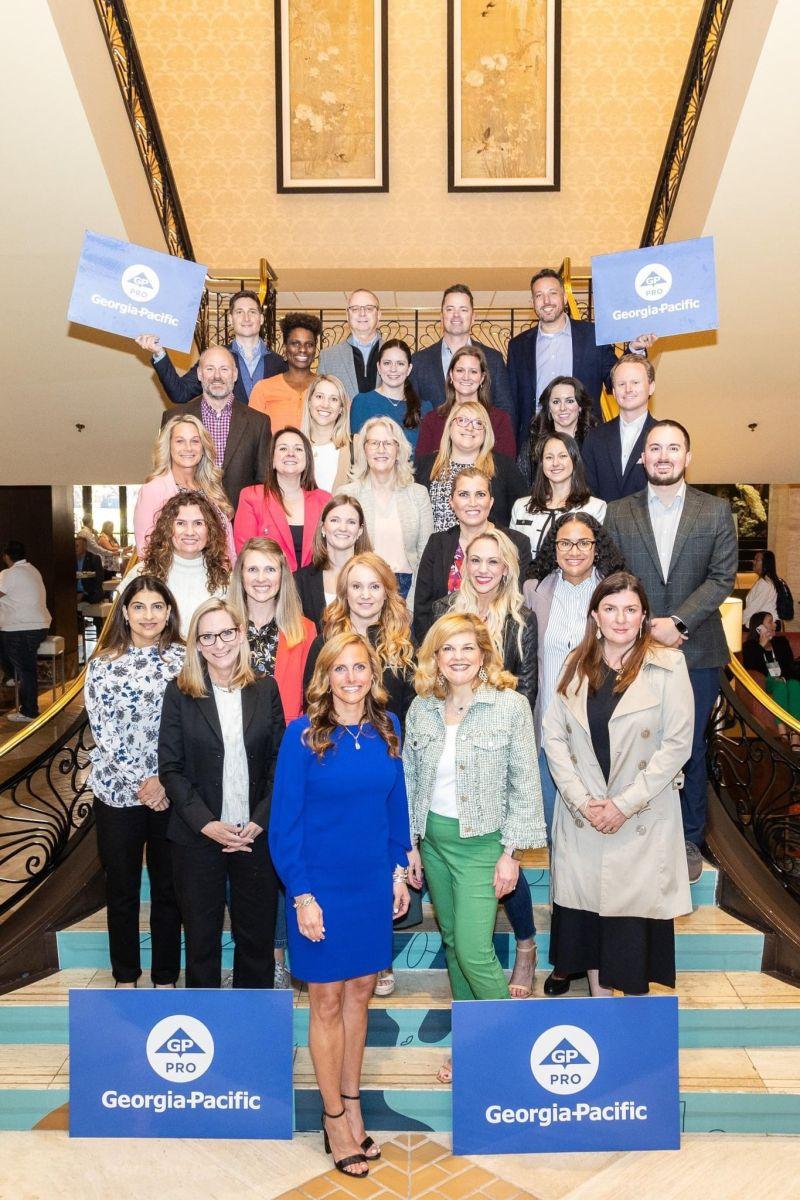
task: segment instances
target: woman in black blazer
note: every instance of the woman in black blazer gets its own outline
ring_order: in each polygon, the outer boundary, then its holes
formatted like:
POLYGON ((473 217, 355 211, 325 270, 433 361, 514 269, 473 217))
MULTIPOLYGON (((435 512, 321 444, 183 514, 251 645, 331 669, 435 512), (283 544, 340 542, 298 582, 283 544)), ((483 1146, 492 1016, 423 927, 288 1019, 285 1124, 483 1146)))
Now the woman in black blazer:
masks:
POLYGON ((335 599, 337 578, 340 570, 353 556, 372 549, 362 507, 356 498, 339 493, 332 497, 324 507, 314 536, 311 564, 298 570, 294 576, 304 616, 315 624, 318 632, 322 629, 322 616, 326 605, 335 599))
POLYGON ((167 835, 171 842, 176 890, 186 932, 186 987, 221 987, 221 938, 228 887, 234 947, 233 987, 271 988, 274 980, 273 948, 278 884, 268 851, 267 836, 274 767, 285 724, 277 685, 270 676, 256 677, 251 666, 249 647, 241 615, 225 599, 211 598, 195 611, 189 627, 184 667, 165 692, 159 739, 159 777, 172 806, 167 835))
MULTIPOLYGON (((449 529, 432 535, 426 545, 419 564, 415 600, 413 629, 415 641, 420 645, 433 621, 433 606, 435 601, 460 588, 462 570, 467 547, 474 537, 492 527, 494 512, 493 482, 477 467, 470 467, 460 470, 453 480, 450 502, 459 524, 449 529)), ((519 558, 520 574, 519 584, 522 588, 531 558, 530 540, 526 537, 497 523, 494 527, 501 529, 516 547, 519 558)))
POLYGON ((438 532, 455 526, 457 519, 449 502, 452 481, 459 470, 466 466, 477 466, 491 481, 494 500, 493 519, 499 525, 508 526, 513 505, 517 499, 528 494, 528 486, 514 459, 495 450, 493 430, 485 410, 478 404, 466 403, 455 408, 447 419, 438 454, 417 455, 415 462, 415 480, 429 490, 434 516, 434 531, 438 532))

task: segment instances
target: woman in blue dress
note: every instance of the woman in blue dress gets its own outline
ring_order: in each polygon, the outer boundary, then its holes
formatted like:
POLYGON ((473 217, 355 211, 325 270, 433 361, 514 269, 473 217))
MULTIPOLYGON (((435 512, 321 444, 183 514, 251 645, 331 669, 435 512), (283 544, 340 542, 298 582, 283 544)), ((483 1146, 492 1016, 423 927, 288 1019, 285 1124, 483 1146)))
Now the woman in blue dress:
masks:
POLYGON ((340 1171, 361 1177, 381 1152, 364 1130, 359 1093, 369 1003, 377 973, 392 958, 392 920, 408 910, 408 853, 411 849, 407 803, 397 717, 387 712, 380 663, 374 650, 355 632, 335 634, 321 649, 307 695, 307 714, 289 724, 279 754, 274 785, 269 838, 273 862, 286 887, 289 948, 293 975, 308 983, 310 1007, 309 1047, 322 1100, 325 1146, 340 1171))

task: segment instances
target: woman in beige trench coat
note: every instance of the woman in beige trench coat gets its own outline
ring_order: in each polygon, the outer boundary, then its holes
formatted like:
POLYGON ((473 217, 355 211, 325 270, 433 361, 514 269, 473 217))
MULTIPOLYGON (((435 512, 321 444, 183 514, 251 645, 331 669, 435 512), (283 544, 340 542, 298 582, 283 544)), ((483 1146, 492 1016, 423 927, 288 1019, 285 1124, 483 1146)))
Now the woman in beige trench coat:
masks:
POLYGON ((651 640, 649 604, 639 580, 621 571, 602 580, 591 597, 585 638, 568 660, 543 725, 543 744, 559 794, 554 820, 552 865, 553 911, 550 958, 559 977, 587 971, 592 995, 607 995, 615 988, 630 994, 647 993, 651 981, 675 987, 674 917, 692 911, 678 791, 692 744, 693 696, 683 654, 651 640))

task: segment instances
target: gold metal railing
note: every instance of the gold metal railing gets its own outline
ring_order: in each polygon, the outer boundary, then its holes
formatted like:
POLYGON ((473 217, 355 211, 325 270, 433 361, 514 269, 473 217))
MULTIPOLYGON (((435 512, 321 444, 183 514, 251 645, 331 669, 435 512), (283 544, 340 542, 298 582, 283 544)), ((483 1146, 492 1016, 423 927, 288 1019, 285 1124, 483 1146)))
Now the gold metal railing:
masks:
POLYGON ((790 731, 800 733, 800 721, 785 710, 762 688, 745 668, 739 659, 731 655, 728 666, 737 684, 764 708, 790 731))

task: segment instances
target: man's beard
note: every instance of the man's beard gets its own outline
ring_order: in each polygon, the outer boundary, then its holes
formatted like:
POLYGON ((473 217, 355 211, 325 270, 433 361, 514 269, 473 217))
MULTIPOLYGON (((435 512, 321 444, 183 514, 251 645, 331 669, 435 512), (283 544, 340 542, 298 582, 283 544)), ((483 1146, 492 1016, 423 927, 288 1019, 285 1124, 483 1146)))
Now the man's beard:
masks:
POLYGON ((646 477, 649 483, 654 486, 669 486, 679 482, 685 477, 685 467, 680 469, 675 468, 669 476, 660 475, 651 473, 645 466, 644 468, 646 477))

